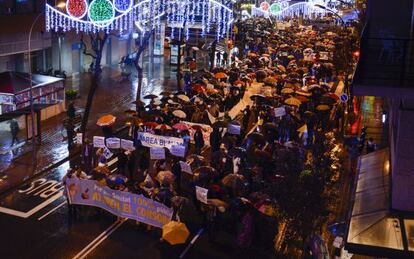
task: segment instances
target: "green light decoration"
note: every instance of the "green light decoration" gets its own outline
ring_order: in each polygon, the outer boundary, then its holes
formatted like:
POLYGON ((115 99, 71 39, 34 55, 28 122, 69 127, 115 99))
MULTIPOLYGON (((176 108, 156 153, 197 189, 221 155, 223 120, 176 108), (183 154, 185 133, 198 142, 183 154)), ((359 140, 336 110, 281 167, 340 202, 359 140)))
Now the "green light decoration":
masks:
POLYGON ((280 11, 281 9, 280 4, 278 3, 273 3, 270 7, 270 12, 272 13, 276 13, 280 11))
POLYGON ((111 2, 107 0, 93 0, 90 4, 89 8, 89 12, 88 12, 90 20, 93 22, 106 22, 112 20, 115 14, 114 12, 114 8, 111 2))

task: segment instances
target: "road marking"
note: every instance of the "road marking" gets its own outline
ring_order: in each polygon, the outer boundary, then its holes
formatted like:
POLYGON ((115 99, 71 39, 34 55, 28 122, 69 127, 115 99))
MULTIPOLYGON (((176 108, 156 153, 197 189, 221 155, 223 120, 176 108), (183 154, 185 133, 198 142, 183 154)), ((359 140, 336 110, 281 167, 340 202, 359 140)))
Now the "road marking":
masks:
POLYGON ((57 206, 53 209, 48 212, 42 216, 38 218, 39 222, 41 220, 55 211, 66 204, 68 202, 66 201, 63 202, 59 205, 57 206))
POLYGON ((200 236, 203 232, 204 230, 202 227, 193 238, 182 253, 181 252, 179 259, 184 258, 184 257, 188 251, 194 244, 195 242, 200 236))
POLYGON ((42 209, 61 197, 63 196, 63 192, 61 191, 53 196, 49 199, 35 207, 29 211, 27 212, 23 212, 7 208, 3 207, 0 207, 0 212, 23 218, 27 218, 31 216, 42 209))
POLYGON ((92 241, 83 249, 77 254, 72 258, 74 259, 83 259, 108 237, 110 235, 124 223, 128 219, 122 219, 116 221, 103 232, 97 237, 92 241))

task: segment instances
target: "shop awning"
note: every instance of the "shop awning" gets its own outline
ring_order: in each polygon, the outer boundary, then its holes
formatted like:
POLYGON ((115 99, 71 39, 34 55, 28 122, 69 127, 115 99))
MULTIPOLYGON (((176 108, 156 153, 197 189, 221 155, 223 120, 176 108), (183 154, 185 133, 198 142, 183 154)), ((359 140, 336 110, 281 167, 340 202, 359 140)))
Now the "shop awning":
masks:
POLYGON ((346 240, 346 249, 351 253, 371 256, 392 257, 404 258, 414 256, 413 249, 414 220, 405 224, 411 224, 410 232, 403 229, 405 215, 390 211, 390 170, 389 149, 383 149, 360 157, 357 178, 357 183, 355 191, 346 240), (406 244, 411 240, 411 248, 406 244))
MULTIPOLYGON (((29 74, 27 73, 15 72, 11 71, 8 71, 0 73, 0 93, 11 94, 16 94, 24 91, 30 89, 30 81, 29 74)), ((32 80, 33 88, 35 88, 46 85, 54 83, 60 81, 64 79, 55 77, 43 75, 36 74, 32 74, 32 80)))

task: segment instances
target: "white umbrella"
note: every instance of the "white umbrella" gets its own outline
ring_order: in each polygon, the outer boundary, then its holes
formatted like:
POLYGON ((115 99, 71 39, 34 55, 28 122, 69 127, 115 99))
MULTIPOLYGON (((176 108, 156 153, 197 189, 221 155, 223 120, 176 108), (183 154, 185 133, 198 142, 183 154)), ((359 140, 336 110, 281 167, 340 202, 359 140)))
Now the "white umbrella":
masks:
POLYGON ((186 114, 181 110, 176 110, 171 113, 178 118, 183 119, 187 118, 186 117, 186 114))
POLYGON ((182 94, 180 95, 178 95, 177 98, 185 102, 189 102, 190 100, 191 99, 187 96, 182 94))
POLYGON ((200 49, 197 47, 192 47, 193 50, 198 51, 200 49))

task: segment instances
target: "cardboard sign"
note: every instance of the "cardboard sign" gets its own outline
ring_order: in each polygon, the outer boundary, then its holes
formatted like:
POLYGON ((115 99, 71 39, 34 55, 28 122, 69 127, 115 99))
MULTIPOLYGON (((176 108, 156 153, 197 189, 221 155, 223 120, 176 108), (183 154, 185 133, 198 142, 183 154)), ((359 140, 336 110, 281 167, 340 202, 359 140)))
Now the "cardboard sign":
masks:
POLYGON ((203 203, 207 204, 207 201, 208 189, 197 186, 196 187, 196 196, 197 200, 198 200, 203 203))
POLYGON ((93 139, 93 146, 98 148, 102 148, 106 147, 105 144, 105 138, 101 136, 94 136, 93 139))
POLYGON ((150 159, 155 160, 165 159, 165 152, 164 148, 155 147, 151 147, 150 150, 150 159))
POLYGON ((171 146, 176 145, 184 145, 184 143, 183 139, 175 137, 170 137, 152 134, 147 132, 138 132, 138 140, 140 140, 142 145, 148 147, 158 147, 171 149, 171 146))
POLYGON ((82 145, 82 133, 77 133, 76 136, 76 144, 82 145))
POLYGON ((128 151, 133 151, 135 150, 134 143, 134 142, 129 140, 121 139, 121 148, 128 151))
POLYGON ((112 157, 113 155, 113 154, 105 145, 104 149, 103 154, 106 159, 108 159, 112 157))
POLYGON ((274 108, 274 117, 281 117, 286 115, 286 112, 285 107, 277 107, 279 108, 274 108))
POLYGON ((241 127, 242 126, 231 124, 229 124, 228 126, 228 130, 227 128, 229 134, 238 135, 240 135, 241 127))
POLYGON ((119 149, 121 145, 120 143, 120 139, 118 138, 107 138, 106 140, 106 144, 108 148, 119 149))
POLYGON ((178 157, 185 157, 185 153, 186 149, 185 146, 177 145, 173 145, 170 150, 171 154, 178 157))
POLYGON ((183 161, 178 162, 180 163, 181 170, 184 172, 185 172, 189 174, 193 174, 192 171, 191 166, 187 163, 183 161))

